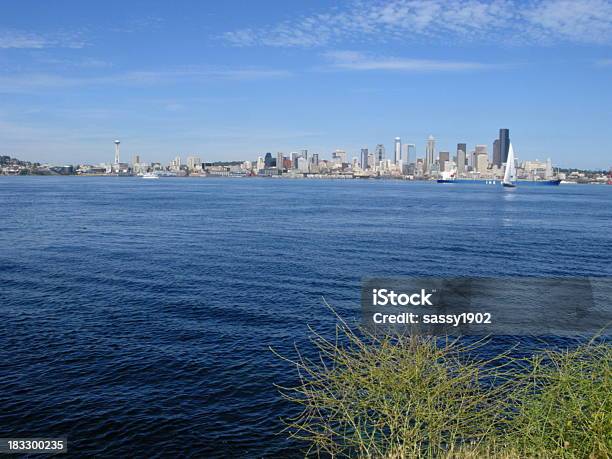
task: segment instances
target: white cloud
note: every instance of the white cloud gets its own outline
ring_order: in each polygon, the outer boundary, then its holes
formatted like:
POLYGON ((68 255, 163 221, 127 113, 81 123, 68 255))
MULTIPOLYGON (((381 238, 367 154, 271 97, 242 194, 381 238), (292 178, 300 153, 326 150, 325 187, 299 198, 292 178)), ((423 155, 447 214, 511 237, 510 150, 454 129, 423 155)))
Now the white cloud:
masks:
POLYGON ((0 93, 28 92, 43 89, 69 87, 83 87, 113 85, 131 85, 140 86, 191 81, 202 82, 208 80, 252 80, 288 77, 292 75, 289 71, 276 69, 248 68, 239 69, 188 68, 164 71, 134 71, 112 74, 105 76, 70 76, 54 74, 36 74, 0 75, 0 93))
POLYGON ((334 9, 324 12, 284 21, 275 25, 229 31, 222 35, 227 42, 236 46, 313 47, 348 41, 371 41, 384 42, 390 40, 410 42, 426 39, 430 42, 469 42, 482 41, 490 43, 548 43, 561 41, 585 43, 612 44, 612 0, 535 0, 528 2, 517 0, 403 0, 363 1, 356 0, 343 10, 334 9))
POLYGON ((11 29, 0 29, 0 49, 10 49, 8 48, 25 49, 62 48, 82 48, 87 45, 78 33, 67 33, 63 32, 46 35, 30 32, 11 29))
POLYGON ((324 55, 330 62, 333 68, 347 70, 360 70, 364 71, 373 70, 382 70, 412 72, 448 72, 478 70, 489 68, 493 66, 481 63, 468 61, 455 61, 401 58, 393 57, 371 57, 355 51, 336 51, 329 52, 324 55))

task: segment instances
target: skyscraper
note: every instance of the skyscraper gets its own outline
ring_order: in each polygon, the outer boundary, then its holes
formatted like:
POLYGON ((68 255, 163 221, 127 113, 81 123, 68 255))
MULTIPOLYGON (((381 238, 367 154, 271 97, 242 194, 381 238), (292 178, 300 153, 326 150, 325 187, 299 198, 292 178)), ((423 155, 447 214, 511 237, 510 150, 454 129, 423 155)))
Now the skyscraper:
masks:
POLYGON ((394 164, 399 164, 401 160, 401 141, 400 137, 396 137, 394 143, 394 164))
POLYGON ((343 164, 348 162, 347 158, 347 154, 345 150, 337 149, 332 153, 332 157, 335 161, 343 164))
POLYGON ((500 129, 499 134, 500 155, 501 161, 500 165, 507 162, 508 155, 510 142, 509 133, 509 129, 500 129))
POLYGON ((265 153, 264 166, 266 168, 271 168, 272 166, 272 154, 269 152, 265 153))
POLYGON ((493 165, 500 167, 502 163, 501 158, 500 141, 499 139, 495 139, 493 143, 493 165))
POLYGON ((445 171, 447 163, 450 161, 450 153, 446 151, 440 151, 438 160, 439 166, 439 170, 441 171, 445 171))
POLYGON ((301 151, 301 155, 304 159, 308 160, 308 150, 306 149, 302 149, 301 151))
POLYGON ((435 138, 431 135, 430 135, 427 141, 426 153, 425 162, 424 166, 425 172, 429 172, 434 162, 435 140, 435 138))
POLYGON ((283 171, 284 165, 284 157, 282 152, 277 152, 276 166, 278 171, 281 172, 283 171))
POLYGON ((361 167, 364 171, 368 169, 368 159, 369 153, 368 148, 362 148, 361 151, 361 167))
POLYGON ((298 167, 298 160, 299 154, 296 152, 291 152, 290 156, 291 158, 292 165, 292 169, 297 169, 298 167))
POLYGON ((457 171, 459 174, 465 172, 466 160, 466 144, 464 143, 458 143, 457 146, 457 171))
POLYGON ((375 151, 374 158, 377 166, 381 161, 384 161, 385 157, 385 148, 383 144, 377 144, 375 151))

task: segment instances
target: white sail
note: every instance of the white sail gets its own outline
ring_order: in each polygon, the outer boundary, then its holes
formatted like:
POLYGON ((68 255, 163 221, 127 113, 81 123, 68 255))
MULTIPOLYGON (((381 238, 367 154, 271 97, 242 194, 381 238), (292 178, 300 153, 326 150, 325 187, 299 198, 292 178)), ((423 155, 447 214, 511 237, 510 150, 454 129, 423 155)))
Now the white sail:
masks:
POLYGON ((504 177, 503 182, 505 184, 511 184, 516 181, 516 177, 515 160, 513 148, 510 142, 504 177))

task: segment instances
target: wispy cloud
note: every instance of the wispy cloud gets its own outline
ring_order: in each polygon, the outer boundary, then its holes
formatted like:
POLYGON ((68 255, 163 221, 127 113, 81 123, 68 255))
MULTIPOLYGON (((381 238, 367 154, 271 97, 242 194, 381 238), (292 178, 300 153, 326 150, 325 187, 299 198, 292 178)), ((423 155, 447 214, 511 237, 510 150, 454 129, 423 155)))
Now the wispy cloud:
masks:
POLYGON ((86 42, 82 38, 79 33, 56 32, 56 33, 43 35, 38 33, 12 29, 0 29, 0 49, 7 49, 11 48, 22 49, 64 48, 82 48, 86 46, 86 42))
POLYGON ((109 85, 142 86, 160 84, 167 84, 179 82, 204 82, 208 80, 252 80, 288 77, 292 75, 289 71, 278 69, 246 68, 236 69, 209 69, 188 68, 175 70, 157 71, 133 71, 121 73, 116 73, 104 76, 70 76, 54 74, 40 74, 0 75, 0 93, 26 92, 43 89, 56 88, 105 86, 109 85))
POLYGON ((610 59, 600 59, 595 62, 596 65, 601 67, 605 67, 612 66, 612 58, 608 58, 610 59))
POLYGON ((324 57, 329 61, 332 68, 347 70, 367 71, 374 70, 400 71, 407 72, 449 72, 479 70, 490 68, 494 66, 477 62, 465 61, 432 60, 422 59, 415 59, 392 57, 371 57, 359 52, 351 51, 336 51, 325 53, 324 57))
POLYGON ((222 35, 223 39, 236 46, 312 47, 351 41, 374 41, 381 42, 392 40, 408 42, 426 39, 430 42, 472 42, 546 44, 561 41, 570 42, 607 44, 612 43, 612 0, 535 0, 528 2, 512 0, 384 0, 371 2, 356 0, 346 8, 328 10, 308 16, 304 16, 263 27, 241 29, 227 32, 222 35))

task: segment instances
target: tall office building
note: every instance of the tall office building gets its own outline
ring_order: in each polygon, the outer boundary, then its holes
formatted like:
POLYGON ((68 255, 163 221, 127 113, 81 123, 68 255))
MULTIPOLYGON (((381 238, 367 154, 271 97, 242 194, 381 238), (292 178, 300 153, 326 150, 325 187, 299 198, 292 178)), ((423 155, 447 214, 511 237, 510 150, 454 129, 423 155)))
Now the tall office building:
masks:
POLYGON ((464 143, 458 143, 457 146, 457 172, 459 173, 463 173, 465 172, 466 160, 466 144, 464 143))
POLYGON ((202 163, 201 158, 197 156, 190 156, 188 157, 187 158, 187 165, 189 170, 192 171, 196 170, 202 163))
POLYGON ((135 156, 134 154, 132 161, 132 165, 139 164, 140 162, 140 157, 137 153, 135 156))
POLYGON ((450 160, 450 153, 445 151, 440 151, 439 154, 438 162, 440 171, 445 171, 446 169, 447 164, 450 160))
POLYGON ((277 152, 276 165, 277 170, 281 172, 283 171, 284 167, 284 157, 282 152, 277 152))
POLYGON ((312 155, 311 160, 312 164, 316 166, 320 165, 319 164, 319 155, 320 154, 316 153, 312 155))
POLYGON ((364 171, 368 169, 368 159, 369 153, 368 148, 362 148, 361 151, 361 167, 364 171))
POLYGON ((272 154, 269 152, 268 151, 265 155, 264 163, 264 167, 267 169, 272 167, 272 154))
POLYGON ((412 158, 416 157, 415 156, 415 145, 413 144, 403 144, 402 147, 402 162, 405 164, 409 164, 412 158))
POLYGON ((347 155, 346 151, 338 149, 332 153, 332 159, 333 159, 337 162, 344 163, 348 163, 347 155))
POLYGON ((431 134, 427 141, 426 154, 424 168, 425 172, 429 172, 433 166, 434 160, 435 143, 435 139, 431 134))
POLYGON ((385 157, 385 148, 383 144, 377 144, 376 148, 375 149, 374 158, 377 166, 381 161, 384 161, 385 157))
POLYGON ((500 155, 501 161, 500 167, 502 163, 506 163, 509 151, 510 140, 509 135, 509 129, 500 129, 499 134, 500 155))
POLYGON ((401 160, 401 141, 400 137, 396 137, 394 141, 394 164, 399 164, 401 160))
POLYGON ((299 154, 296 152, 291 152, 290 157, 291 157, 292 169, 297 169, 298 167, 298 160, 299 154))
POLYGON ((476 145, 475 150, 475 169, 479 172, 484 172, 488 168, 489 162, 488 158, 487 145, 476 145))
POLYGON ((495 139, 493 143, 493 165, 500 167, 502 163, 501 158, 500 141, 499 139, 495 139))
POLYGON ((301 149, 301 155, 304 159, 308 160, 308 151, 307 149, 303 149, 302 151, 301 149))

